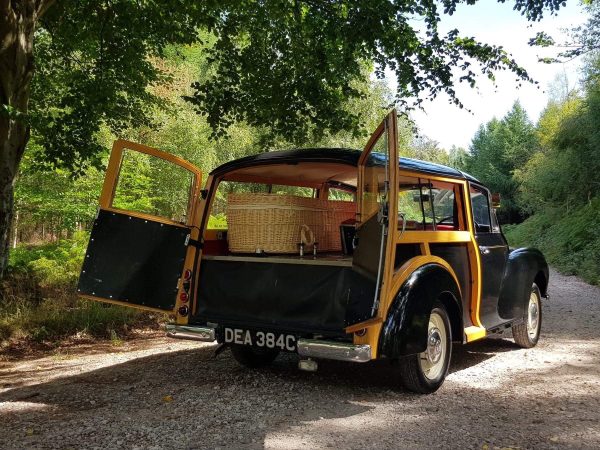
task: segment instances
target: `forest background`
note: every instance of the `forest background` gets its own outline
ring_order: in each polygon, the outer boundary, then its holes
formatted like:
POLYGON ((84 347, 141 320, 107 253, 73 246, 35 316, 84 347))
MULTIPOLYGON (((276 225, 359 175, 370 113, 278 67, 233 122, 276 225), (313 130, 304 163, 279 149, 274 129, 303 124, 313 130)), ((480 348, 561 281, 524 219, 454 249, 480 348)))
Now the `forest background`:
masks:
MULTIPOLYGON (((371 67, 364 66, 364 78, 353 86, 363 95, 343 103, 343 109, 362 118, 361 132, 330 132, 317 137, 308 133, 305 142, 287 140, 266 127, 251 125, 243 121, 234 122, 226 135, 215 137, 206 117, 197 114, 194 104, 184 99, 195 94, 191 85, 212 73, 205 48, 213 44, 208 34, 201 44, 168 46, 162 57, 151 60, 165 75, 150 88, 154 100, 143 107, 151 110, 152 122, 146 123, 129 122, 116 135, 104 124, 95 134, 103 149, 98 167, 89 166, 79 173, 38 163, 44 148, 35 134, 31 137, 17 178, 9 266, 0 288, 0 340, 6 345, 16 341, 57 342, 56 338, 70 336, 109 336, 117 345, 133 326, 155 326, 163 318, 77 299, 75 287, 91 226, 94 218, 109 150, 114 139, 121 138, 149 145, 179 156, 200 167, 205 174, 224 162, 273 149, 316 146, 362 148, 370 131, 376 127, 393 101, 393 94, 385 83, 371 77, 371 67)), ((502 117, 481 125, 468 149, 454 147, 446 149, 420 133, 408 119, 400 120, 400 146, 403 155, 452 166, 470 173, 502 196, 502 206, 498 211, 504 232, 511 246, 533 246, 542 250, 552 266, 564 273, 578 275, 590 283, 600 284, 600 74, 600 58, 594 50, 587 53, 580 84, 573 91, 559 79, 553 84, 549 103, 536 124, 532 122, 518 102, 502 117)), ((152 189, 152 166, 139 167, 130 176, 132 196, 152 189)), ((65 81, 46 77, 42 71, 35 79, 34 90, 52 90, 65 81)), ((597 8, 591 8, 588 30, 598 35, 597 8)), ((225 226, 224 216, 213 216, 212 227, 225 226)), ((48 42, 41 39, 37 42, 38 52, 43 53, 48 42)))

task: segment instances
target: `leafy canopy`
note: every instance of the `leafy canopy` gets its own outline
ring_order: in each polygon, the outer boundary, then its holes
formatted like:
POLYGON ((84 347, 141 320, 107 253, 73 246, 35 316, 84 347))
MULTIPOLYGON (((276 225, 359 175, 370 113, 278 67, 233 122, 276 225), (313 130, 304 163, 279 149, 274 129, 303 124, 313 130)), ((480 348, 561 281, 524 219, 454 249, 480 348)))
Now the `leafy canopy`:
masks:
MULTIPOLYGON (((582 55, 589 55, 600 50, 600 3, 593 0, 581 0, 589 17, 585 24, 569 30, 569 40, 561 45, 566 49, 560 52, 556 58, 548 57, 539 59, 543 62, 549 63, 562 62, 566 60, 570 60, 582 55)), ((530 45, 542 47, 549 47, 557 45, 555 39, 547 33, 542 31, 537 33, 535 37, 530 40, 530 45)))
MULTIPOLYGON (((163 82, 167 76, 153 60, 162 57, 169 44, 190 44, 202 40, 199 30, 205 30, 213 36, 205 42, 209 58, 205 72, 188 98, 207 119, 215 137, 223 136, 234 122, 245 121, 251 125, 269 128, 276 135, 297 143, 344 130, 356 134, 361 132, 362 115, 345 107, 344 100, 366 95, 353 83, 373 68, 380 78, 386 69, 391 69, 397 78, 398 90, 393 101, 400 106, 418 105, 424 97, 446 92, 453 102, 460 105, 454 89, 454 72, 459 73, 460 81, 474 85, 477 73, 483 73, 492 78, 495 70, 512 70, 518 79, 529 80, 528 74, 500 47, 481 43, 454 30, 442 35, 437 27, 443 14, 452 14, 463 0, 444 0, 440 3, 427 0, 260 1, 214 0, 199 2, 156 0, 63 0, 52 5, 41 19, 36 32, 36 67, 30 111, 33 134, 43 146, 41 162, 77 171, 89 164, 101 165, 101 147, 96 137, 102 123, 118 134, 128 127, 152 124, 151 111, 162 102, 149 88, 163 82)), ((557 0, 515 0, 512 5, 530 20, 538 20, 544 11, 556 11, 563 3, 557 0)))

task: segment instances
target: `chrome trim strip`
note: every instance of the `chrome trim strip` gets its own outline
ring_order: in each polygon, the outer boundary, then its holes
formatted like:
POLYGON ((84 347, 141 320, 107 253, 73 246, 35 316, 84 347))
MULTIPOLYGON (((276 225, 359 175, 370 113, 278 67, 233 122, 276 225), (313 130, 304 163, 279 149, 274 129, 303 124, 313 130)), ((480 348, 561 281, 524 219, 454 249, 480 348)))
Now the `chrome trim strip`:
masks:
POLYGON ((479 248, 482 249, 488 249, 488 250, 492 249, 496 249, 500 248, 505 249, 508 247, 505 245, 488 245, 490 246, 483 245, 479 245, 479 248))
POLYGON ((306 339, 300 338, 297 343, 298 354, 301 356, 346 361, 359 362, 367 362, 371 360, 371 349, 370 345, 366 344, 357 345, 337 342, 306 339))
POLYGON ((167 324, 166 327, 167 336, 174 338, 195 340, 207 342, 212 342, 216 340, 215 329, 213 328, 202 326, 192 326, 171 324, 167 324))

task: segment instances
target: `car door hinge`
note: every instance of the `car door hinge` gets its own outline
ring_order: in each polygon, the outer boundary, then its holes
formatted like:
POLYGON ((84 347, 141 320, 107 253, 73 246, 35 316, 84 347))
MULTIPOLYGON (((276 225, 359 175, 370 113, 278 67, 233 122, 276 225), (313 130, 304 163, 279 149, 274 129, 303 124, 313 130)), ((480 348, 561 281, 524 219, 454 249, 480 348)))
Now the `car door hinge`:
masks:
POLYGON ((191 239, 191 235, 189 233, 186 237, 184 244, 186 246, 193 246, 199 249, 202 249, 203 247, 203 242, 202 242, 199 240, 191 239))

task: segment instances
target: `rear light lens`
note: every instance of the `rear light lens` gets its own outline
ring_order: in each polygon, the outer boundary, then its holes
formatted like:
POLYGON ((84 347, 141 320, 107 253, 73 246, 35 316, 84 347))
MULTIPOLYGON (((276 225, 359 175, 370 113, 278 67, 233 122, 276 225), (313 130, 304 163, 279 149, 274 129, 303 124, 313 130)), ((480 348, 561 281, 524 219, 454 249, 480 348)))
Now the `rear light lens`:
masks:
POLYGON ((189 312, 189 308, 187 306, 183 306, 179 308, 178 311, 181 316, 187 316, 189 312))
POLYGON ((180 300, 185 303, 186 302, 189 300, 189 296, 187 292, 181 292, 180 295, 180 300))
POLYGON ((183 277, 185 281, 187 281, 191 280, 192 276, 192 271, 190 269, 186 269, 184 272, 183 277))

